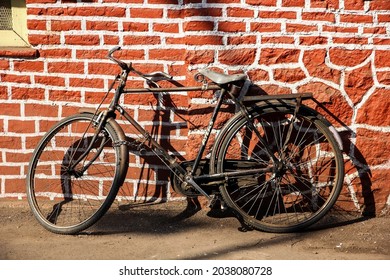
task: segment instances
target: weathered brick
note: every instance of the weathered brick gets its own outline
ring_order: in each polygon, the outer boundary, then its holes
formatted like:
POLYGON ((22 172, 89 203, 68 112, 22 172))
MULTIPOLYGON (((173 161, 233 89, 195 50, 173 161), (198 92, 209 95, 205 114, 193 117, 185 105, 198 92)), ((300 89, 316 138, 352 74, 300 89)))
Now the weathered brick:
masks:
POLYGON ((339 0, 311 0, 310 3, 310 7, 313 8, 319 8, 334 9, 338 9, 339 7, 339 0))
POLYGON ((347 66, 355 66, 361 63, 365 60, 371 55, 372 51, 370 50, 349 49, 341 48, 332 48, 329 50, 329 54, 330 60, 331 62, 336 65, 347 66))
POLYGON ((220 63, 230 65, 249 65, 253 63, 254 63, 256 54, 256 49, 233 49, 229 50, 223 50, 219 51, 219 54, 218 59, 220 63))
POLYGON ((80 74, 84 73, 84 63, 82 62, 49 62, 48 65, 48 72, 51 73, 71 73, 80 74))
POLYGON ((341 22, 354 23, 371 23, 373 22, 373 18, 372 15, 368 15, 364 14, 365 15, 357 14, 341 14, 340 16, 340 20, 341 22))
POLYGON ((100 40, 99 35, 68 35, 66 36, 65 37, 65 42, 66 44, 75 45, 98 45, 100 44, 100 40))
POLYGON ((278 68, 274 70, 274 79, 278 81, 289 83, 295 83, 302 80, 306 78, 306 76, 302 69, 300 68, 291 68, 293 69, 287 68, 278 68))
POLYGON ((293 49, 273 48, 263 48, 265 49, 261 49, 260 58, 260 59, 259 63, 268 65, 272 64, 289 63, 297 63, 299 58, 300 50, 298 49, 293 49))
POLYGON ((386 67, 390 67, 390 58, 389 60, 390 54, 390 50, 376 50, 375 53, 375 65, 377 68, 386 67))
POLYGON ((374 81, 372 76, 372 72, 371 63, 367 63, 367 64, 359 68, 350 71, 346 71, 344 81, 344 86, 345 90, 351 99, 355 104, 361 101, 362 98, 370 88, 374 85, 374 81))
POLYGON ((378 89, 373 93, 369 97, 365 102, 363 106, 358 110, 357 118, 357 122, 361 124, 368 124, 374 126, 390 126, 390 114, 388 114, 390 107, 389 97, 390 91, 389 89, 378 89))

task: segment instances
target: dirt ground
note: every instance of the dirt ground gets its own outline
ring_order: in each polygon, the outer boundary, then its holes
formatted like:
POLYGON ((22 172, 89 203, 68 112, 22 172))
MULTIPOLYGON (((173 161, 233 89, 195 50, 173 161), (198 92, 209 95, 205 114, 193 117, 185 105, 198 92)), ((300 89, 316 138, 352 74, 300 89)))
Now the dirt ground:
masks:
POLYGON ((124 205, 112 208, 96 225, 79 235, 69 236, 56 235, 45 230, 36 222, 29 209, 27 202, 0 200, 0 259, 5 260, 91 259, 112 260, 157 260, 162 259, 173 260, 178 259, 183 260, 254 260, 259 259, 268 260, 284 260, 289 259, 304 260, 308 259, 317 260, 347 259, 351 260, 390 259, 390 217, 374 218, 368 219, 337 211, 305 232, 286 234, 274 234, 257 231, 242 231, 239 221, 230 215, 223 217, 211 217, 207 209, 189 209, 186 202, 173 202, 157 204, 124 205))

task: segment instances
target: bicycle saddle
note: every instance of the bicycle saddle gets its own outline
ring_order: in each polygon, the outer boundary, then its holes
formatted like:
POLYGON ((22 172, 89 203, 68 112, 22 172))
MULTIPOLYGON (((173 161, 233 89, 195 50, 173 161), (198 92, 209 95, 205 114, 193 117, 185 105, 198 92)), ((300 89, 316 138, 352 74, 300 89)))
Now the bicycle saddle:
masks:
POLYGON ((244 74, 240 74, 228 75, 220 73, 218 73, 208 69, 203 69, 199 70, 199 73, 203 75, 215 83, 221 85, 238 81, 245 80, 246 80, 246 75, 244 74))

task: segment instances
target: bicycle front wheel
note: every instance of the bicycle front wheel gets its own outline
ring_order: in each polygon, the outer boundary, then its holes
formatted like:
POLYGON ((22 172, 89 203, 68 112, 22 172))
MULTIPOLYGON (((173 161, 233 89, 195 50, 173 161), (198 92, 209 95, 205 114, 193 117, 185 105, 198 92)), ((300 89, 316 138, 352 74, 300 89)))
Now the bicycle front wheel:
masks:
POLYGON ((27 178, 27 195, 30 206, 35 217, 47 229, 55 233, 66 234, 74 234, 91 226, 108 210, 116 196, 118 189, 123 181, 122 166, 126 158, 122 147, 113 145, 118 142, 118 134, 116 129, 108 122, 94 140, 95 130, 94 115, 90 113, 81 113, 64 119, 54 126, 42 139, 34 151, 29 167, 27 178), (89 148, 90 150, 87 155, 83 155, 89 148))
POLYGON ((302 106, 299 111, 294 117, 294 106, 285 104, 275 103, 253 109, 250 113, 250 121, 241 114, 229 123, 226 130, 222 132, 221 142, 216 160, 216 172, 220 173, 243 170, 256 169, 260 171, 254 175, 242 177, 237 176, 230 178, 221 188, 221 193, 224 200, 242 219, 245 223, 257 229, 269 232, 292 232, 301 230, 313 224, 323 217, 336 201, 342 188, 344 173, 343 158, 335 137, 329 129, 330 124, 308 107, 302 106))

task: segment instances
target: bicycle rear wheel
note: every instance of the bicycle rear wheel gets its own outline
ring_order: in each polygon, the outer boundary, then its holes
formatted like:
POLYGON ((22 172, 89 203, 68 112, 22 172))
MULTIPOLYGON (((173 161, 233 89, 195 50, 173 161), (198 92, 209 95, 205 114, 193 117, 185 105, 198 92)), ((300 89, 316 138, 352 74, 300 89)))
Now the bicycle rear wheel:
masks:
POLYGON ((90 113, 82 113, 65 118, 53 127, 42 139, 34 151, 29 167, 27 178, 27 195, 30 206, 35 217, 46 229, 55 233, 66 234, 75 234, 93 225, 108 210, 116 196, 119 188, 123 181, 123 166, 126 162, 124 147, 112 145, 118 141, 118 133, 113 126, 107 123, 93 143, 92 140, 95 133, 94 115, 90 113), (72 166, 77 161, 91 144, 92 148, 86 156, 73 168, 72 166), (86 165, 90 165, 84 172, 83 169, 86 165))
POLYGON ((216 158, 216 173, 242 170, 255 169, 264 170, 264 172, 251 176, 231 178, 220 189, 223 199, 242 219, 245 223, 257 229, 269 232, 291 232, 301 230, 313 224, 323 217, 336 201, 342 188, 344 174, 343 157, 336 140, 329 128, 329 124, 314 111, 309 108, 302 106, 294 118, 294 106, 277 103, 254 108, 250 113, 250 125, 244 115, 239 115, 228 124, 222 134, 216 158), (272 158, 277 158, 276 163, 272 158))

